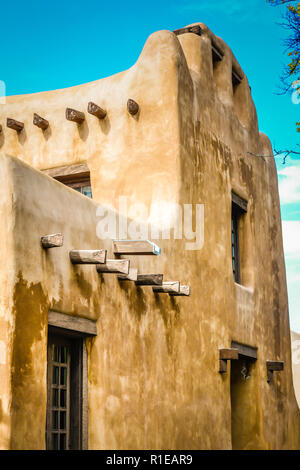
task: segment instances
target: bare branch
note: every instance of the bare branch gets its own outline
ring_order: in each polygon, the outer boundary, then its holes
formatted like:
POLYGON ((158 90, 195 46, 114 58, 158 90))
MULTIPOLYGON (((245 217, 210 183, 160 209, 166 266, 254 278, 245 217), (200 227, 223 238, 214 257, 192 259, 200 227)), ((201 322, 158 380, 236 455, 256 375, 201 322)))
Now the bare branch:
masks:
MULTIPOLYGON (((250 155, 255 157, 266 158, 274 158, 278 156, 283 157, 282 164, 285 164, 288 157, 288 156, 293 155, 300 155, 300 150, 298 151, 294 149, 276 150, 274 147, 273 154, 269 155, 263 155, 257 154, 250 152, 246 152, 250 155)), ((300 145, 298 144, 295 146, 300 148, 300 145)))

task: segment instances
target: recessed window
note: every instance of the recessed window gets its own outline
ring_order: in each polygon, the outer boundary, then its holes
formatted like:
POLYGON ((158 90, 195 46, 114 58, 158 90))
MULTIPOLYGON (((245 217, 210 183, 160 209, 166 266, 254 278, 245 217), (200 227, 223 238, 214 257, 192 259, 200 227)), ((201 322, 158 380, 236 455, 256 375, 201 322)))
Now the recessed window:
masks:
POLYGON ((76 179, 75 177, 72 178, 71 182, 65 182, 61 179, 60 181, 70 187, 84 195, 90 198, 92 198, 92 193, 90 180, 90 176, 82 175, 77 175, 76 179))
POLYGON ((232 203, 231 226, 231 235, 232 257, 232 261, 233 277, 235 282, 241 284, 241 277, 240 240, 240 226, 241 218, 247 211, 247 202, 232 192, 232 203))
POLYGON ((90 177, 90 172, 86 164, 79 164, 77 165, 73 165, 56 168, 44 171, 45 173, 64 184, 73 189, 90 198, 92 198, 92 193, 90 177))

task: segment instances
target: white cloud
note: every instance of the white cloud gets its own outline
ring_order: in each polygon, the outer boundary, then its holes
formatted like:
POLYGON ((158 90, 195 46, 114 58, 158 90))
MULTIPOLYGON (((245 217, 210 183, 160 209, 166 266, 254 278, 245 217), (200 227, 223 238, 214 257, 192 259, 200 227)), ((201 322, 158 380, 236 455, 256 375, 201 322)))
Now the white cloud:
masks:
POLYGON ((300 221, 282 221, 283 237, 284 252, 286 257, 298 258, 300 262, 300 221))
POLYGON ((279 190, 280 200, 281 204, 285 204, 300 203, 300 166, 290 166, 283 169, 278 172, 279 178, 279 190))

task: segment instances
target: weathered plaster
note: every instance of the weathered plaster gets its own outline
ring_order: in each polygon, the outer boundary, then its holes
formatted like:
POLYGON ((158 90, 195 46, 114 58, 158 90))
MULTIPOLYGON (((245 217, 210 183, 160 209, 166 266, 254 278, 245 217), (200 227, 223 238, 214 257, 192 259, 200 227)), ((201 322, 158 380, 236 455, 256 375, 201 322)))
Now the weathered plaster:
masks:
POLYGON ((259 133, 255 108, 247 80, 228 46, 202 25, 205 33, 200 37, 190 33, 177 37, 169 31, 160 31, 150 36, 136 64, 129 70, 109 78, 64 90, 7 98, 7 105, 0 108, 0 124, 8 117, 25 122, 25 130, 20 134, 5 128, 0 150, 14 157, 1 157, 1 220, 5 220, 7 248, 0 247, 1 262, 12 271, 0 270, 1 289, 6 303, 1 309, 7 343, 7 364, 2 371, 6 386, 1 392, 3 423, 0 428, 2 448, 43 448, 46 402, 46 312, 50 309, 97 320, 98 336, 87 341, 89 368, 89 449, 96 449, 200 449, 231 449, 230 370, 225 375, 218 374, 218 349, 230 346, 232 340, 258 348, 258 358, 248 383, 252 398, 240 411, 249 418, 251 433, 241 438, 240 447, 275 449, 300 448, 299 414, 292 383, 289 322, 276 169, 273 158, 252 157, 248 152, 269 155, 272 150, 267 137, 259 133), (161 240, 162 256, 155 257, 129 257, 140 272, 163 272, 166 279, 178 279, 191 285, 191 298, 177 298, 153 294, 151 288, 137 288, 130 283, 119 283, 114 275, 99 276, 92 266, 71 266, 68 256, 69 249, 107 248, 111 258, 112 242, 99 240, 96 235, 96 203, 118 205, 118 196, 128 196, 128 203, 143 202, 149 208, 153 202, 205 203, 205 222, 204 247, 199 251, 185 251, 185 240, 161 240), (94 202, 24 164, 22 160, 39 170, 86 161, 90 169, 94 202), (241 229, 242 287, 233 282, 231 258, 231 190, 248 200, 248 211, 241 229), (86 113, 86 120, 82 127, 65 120, 65 107, 86 111, 88 101, 94 101, 107 110, 107 118, 101 121, 86 113), (61 231, 65 235, 64 247, 45 251, 40 247, 40 236, 61 231), (285 360, 285 369, 268 385, 266 378, 267 359, 285 360), (225 52, 224 59, 213 72, 211 57, 211 39, 225 52), (34 111, 50 121, 50 130, 43 132, 31 124, 34 111), (244 78, 239 88, 233 93, 231 78, 231 64, 244 78), (126 111, 127 98, 135 99, 141 106, 135 118, 126 111))

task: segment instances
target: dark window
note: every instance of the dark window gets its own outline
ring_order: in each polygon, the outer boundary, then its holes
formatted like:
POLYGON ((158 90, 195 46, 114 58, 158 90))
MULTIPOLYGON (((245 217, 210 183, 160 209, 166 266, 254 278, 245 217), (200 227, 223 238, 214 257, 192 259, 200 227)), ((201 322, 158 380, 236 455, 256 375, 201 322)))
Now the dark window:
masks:
POLYGON ((55 333, 49 329, 48 344, 48 359, 47 382, 48 395, 47 400, 47 420, 46 437, 48 450, 58 450, 81 449, 81 443, 82 385, 82 338, 74 338, 55 333))
POLYGON ((81 173, 83 174, 71 175, 65 175, 60 177, 56 177, 57 180, 77 191, 86 196, 90 198, 92 198, 92 194, 90 178, 90 174, 88 173, 81 173))
POLYGON ((231 236, 232 254, 232 258, 233 278, 236 283, 241 283, 241 274, 240 251, 239 229, 240 223, 240 219, 247 211, 247 202, 232 192, 232 203, 231 226, 231 236))
POLYGON ((232 213, 232 259, 233 275, 235 282, 239 283, 240 281, 240 257, 239 250, 238 229, 238 221, 239 215, 233 208, 232 213))
POLYGON ((92 198, 92 194, 90 176, 90 172, 87 164, 81 163, 83 164, 78 164, 66 166, 45 170, 45 173, 64 184, 68 186, 86 196, 92 198))

